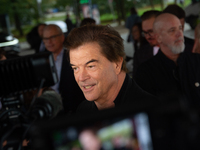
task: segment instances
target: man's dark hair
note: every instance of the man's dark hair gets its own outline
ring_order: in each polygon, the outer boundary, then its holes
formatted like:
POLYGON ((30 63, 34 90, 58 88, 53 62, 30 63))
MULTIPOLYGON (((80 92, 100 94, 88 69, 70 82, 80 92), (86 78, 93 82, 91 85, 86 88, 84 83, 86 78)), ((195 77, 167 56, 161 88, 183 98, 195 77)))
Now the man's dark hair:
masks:
POLYGON ((145 12, 144 12, 141 17, 142 21, 144 21, 153 17, 156 18, 161 12, 157 10, 150 10, 145 12))
POLYGON ((186 15, 184 10, 179 6, 175 4, 171 4, 167 6, 163 11, 163 13, 169 13, 174 15, 180 19, 184 18, 184 20, 186 15))
POLYGON ((135 23, 132 27, 132 30, 134 26, 137 26, 139 30, 140 33, 142 33, 142 23, 140 22, 135 23))
POLYGON ((101 52, 108 60, 112 62, 116 62, 120 60, 121 57, 123 57, 123 62, 122 67, 121 69, 126 72, 127 72, 126 64, 125 59, 126 56, 124 50, 123 40, 118 32, 108 25, 104 26, 105 25, 95 25, 91 24, 91 25, 82 26, 78 28, 73 29, 69 34, 67 37, 65 45, 68 50, 68 54, 72 48, 73 49, 74 49, 78 47, 87 43, 90 43, 95 42, 99 44, 101 48, 101 52))
POLYGON ((96 21, 92 18, 84 18, 81 22, 80 26, 82 26, 90 24, 96 24, 96 21))
POLYGON ((133 14, 137 14, 137 12, 135 8, 136 7, 132 7, 130 10, 130 13, 133 14))

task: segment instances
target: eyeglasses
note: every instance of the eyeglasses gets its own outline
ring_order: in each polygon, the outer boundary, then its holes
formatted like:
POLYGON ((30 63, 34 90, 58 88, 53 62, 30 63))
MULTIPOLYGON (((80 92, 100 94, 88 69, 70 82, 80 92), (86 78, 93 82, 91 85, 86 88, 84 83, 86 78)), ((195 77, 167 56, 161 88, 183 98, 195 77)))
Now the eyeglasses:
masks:
POLYGON ((149 31, 144 31, 141 33, 145 36, 150 35, 148 36, 153 36, 153 30, 147 30, 149 31))
POLYGON ((54 35, 47 38, 43 37, 43 42, 47 42, 49 40, 55 40, 56 38, 57 37, 63 34, 64 33, 59 33, 61 34, 54 35))

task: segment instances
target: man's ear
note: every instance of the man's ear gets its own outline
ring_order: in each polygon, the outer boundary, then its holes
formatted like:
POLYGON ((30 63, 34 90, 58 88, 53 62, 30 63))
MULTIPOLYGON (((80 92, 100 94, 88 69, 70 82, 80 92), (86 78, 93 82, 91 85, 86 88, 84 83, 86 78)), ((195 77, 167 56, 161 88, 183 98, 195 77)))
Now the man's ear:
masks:
POLYGON ((115 66, 116 74, 119 74, 121 71, 122 66, 123 62, 123 57, 120 57, 118 61, 116 63, 115 61, 115 66))
POLYGON ((155 37, 158 43, 160 44, 161 42, 161 36, 157 34, 155 34, 155 37))

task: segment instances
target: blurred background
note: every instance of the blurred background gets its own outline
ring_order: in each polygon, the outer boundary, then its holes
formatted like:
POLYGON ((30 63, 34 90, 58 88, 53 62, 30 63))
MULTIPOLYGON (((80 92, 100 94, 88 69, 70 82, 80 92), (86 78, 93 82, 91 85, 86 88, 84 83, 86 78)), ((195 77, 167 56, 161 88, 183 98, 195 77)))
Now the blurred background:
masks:
MULTIPOLYGON (((169 4, 175 3, 182 7, 185 10, 190 6, 194 5, 200 1, 200 0, 0 0, 0 47, 6 47, 6 51, 11 50, 22 55, 25 55, 33 52, 30 47, 26 40, 26 36, 37 24, 42 23, 52 23, 59 24, 59 25, 65 33, 67 26, 66 28, 65 21, 68 16, 71 20, 73 24, 77 27, 82 19, 87 17, 91 17, 95 19, 97 24, 109 24, 116 28, 120 33, 123 32, 124 33, 128 32, 124 25, 127 18, 130 14, 130 8, 134 6, 137 10, 139 16, 141 16, 145 11, 153 9, 158 10, 162 10, 169 4), (10 42, 5 44, 6 40, 10 42), (14 46, 9 46, 13 44, 14 46)), ((188 23, 185 30, 193 30, 193 26, 199 22, 199 17, 200 9, 192 8, 192 13, 190 8, 186 13, 186 17, 190 15, 193 15, 192 24, 188 23)), ((188 36, 193 36, 193 34, 188 36)), ((126 35, 123 36, 126 37, 126 35)))

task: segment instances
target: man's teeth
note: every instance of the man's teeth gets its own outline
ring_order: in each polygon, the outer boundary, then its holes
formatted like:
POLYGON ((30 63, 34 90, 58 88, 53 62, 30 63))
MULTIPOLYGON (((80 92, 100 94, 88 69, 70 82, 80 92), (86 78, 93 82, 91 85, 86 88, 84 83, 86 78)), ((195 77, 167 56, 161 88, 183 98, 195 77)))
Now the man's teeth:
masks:
POLYGON ((85 86, 86 89, 88 89, 93 86, 85 86))

